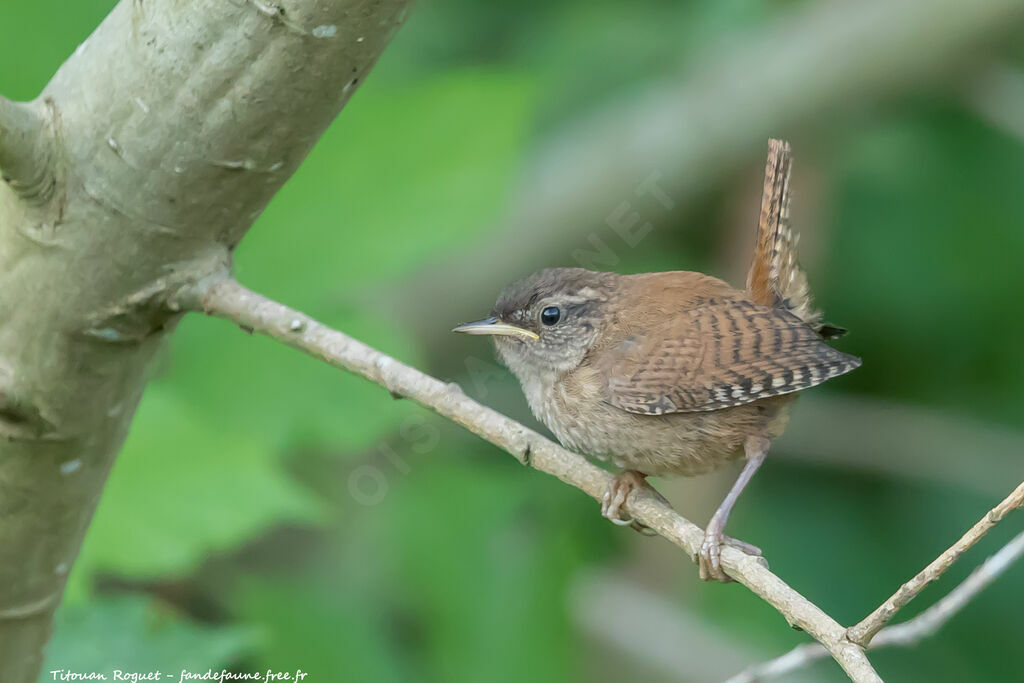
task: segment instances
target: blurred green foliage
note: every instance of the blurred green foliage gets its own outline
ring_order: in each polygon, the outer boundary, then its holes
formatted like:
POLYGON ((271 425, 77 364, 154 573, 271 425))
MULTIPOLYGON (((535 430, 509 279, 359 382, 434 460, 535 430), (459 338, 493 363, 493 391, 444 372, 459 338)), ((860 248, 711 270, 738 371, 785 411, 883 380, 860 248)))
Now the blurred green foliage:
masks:
POLYGON ((223 423, 210 425, 196 408, 168 391, 161 383, 149 389, 121 458, 110 478, 87 542, 76 565, 68 598, 74 599, 89 589, 82 585, 98 572, 111 572, 130 579, 158 578, 194 571, 211 551, 231 550, 269 525, 290 521, 317 522, 319 503, 294 482, 283 476, 276 462, 276 454, 259 438, 223 423))
POLYGON ((254 629, 203 626, 186 620, 142 596, 119 596, 95 600, 87 605, 68 605, 62 608, 58 618, 56 632, 49 646, 41 680, 55 680, 50 672, 61 669, 82 672, 106 672, 110 679, 115 668, 128 674, 161 671, 165 674, 174 674, 174 681, 182 670, 196 671, 217 670, 229 664, 255 645, 257 638, 254 629))
MULTIPOLYGON (((568 598, 581 571, 601 567, 624 574, 722 629, 763 657, 805 640, 755 597, 734 586, 698 586, 693 568, 674 551, 658 552, 600 521, 593 503, 568 487, 520 467, 491 448, 372 385, 216 320, 185 318, 159 364, 73 572, 45 669, 303 668, 314 681, 445 681, 681 680, 609 646, 580 625, 568 598)), ((321 319, 409 363, 442 369, 480 399, 531 423, 516 385, 498 371, 478 387, 466 371, 491 365, 490 350, 479 344, 428 348, 412 337, 378 288, 413 278, 422 264, 454 256, 465 243, 485 243, 514 194, 526 159, 549 135, 652 80, 690 68, 703 46, 734 40, 807 3, 759 0, 616 3, 608 0, 502 3, 434 0, 419 4, 374 73, 237 250, 237 274, 244 283, 321 319)), ((911 92, 783 132, 797 148, 797 195, 808 194, 819 223, 801 226, 821 248, 810 263, 812 283, 830 318, 854 331, 842 348, 865 357, 864 368, 826 389, 938 408, 949 421, 969 416, 1021 429, 1023 366, 1018 357, 1024 249, 1024 147, 947 94, 911 92)), ((957 489, 773 459, 738 506, 730 532, 769 549, 772 568, 841 621, 854 621, 947 545, 994 502, 957 489)), ((879 668, 894 680, 1011 680, 1024 597, 1020 567, 917 650, 878 653, 879 668)), ((5 6, 0 24, 0 91, 30 99, 114 3, 110 0, 42 1, 5 6)), ((732 178, 669 219, 623 261, 629 271, 683 267, 723 273, 738 204, 754 206, 758 184, 732 178)), ((710 503, 698 505, 706 480, 675 485, 683 512, 706 516, 710 503)), ((445 328, 460 317, 439 301, 425 316, 445 328)), ((966 563, 979 560, 1012 532, 1001 528, 966 563)), ((842 680, 834 666, 823 662, 811 671, 816 680, 842 680)), ((502 282, 464 283, 491 296, 502 282)), ((942 582, 946 589, 970 570, 963 565, 942 582)), ((759 174, 760 154, 750 159, 749 178, 759 174)))

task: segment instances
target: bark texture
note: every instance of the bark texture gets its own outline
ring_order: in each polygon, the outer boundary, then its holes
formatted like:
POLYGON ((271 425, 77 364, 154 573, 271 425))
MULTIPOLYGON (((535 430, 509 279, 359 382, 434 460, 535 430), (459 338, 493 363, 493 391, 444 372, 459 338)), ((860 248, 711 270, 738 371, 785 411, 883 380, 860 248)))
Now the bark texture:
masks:
POLYGON ((408 0, 123 0, 68 60, 34 103, 0 102, 0 326, 0 680, 10 683, 34 682, 63 587, 114 458, 122 444, 145 383, 147 365, 179 317, 167 295, 181 285, 227 269, 231 251, 366 76, 407 13, 408 0))

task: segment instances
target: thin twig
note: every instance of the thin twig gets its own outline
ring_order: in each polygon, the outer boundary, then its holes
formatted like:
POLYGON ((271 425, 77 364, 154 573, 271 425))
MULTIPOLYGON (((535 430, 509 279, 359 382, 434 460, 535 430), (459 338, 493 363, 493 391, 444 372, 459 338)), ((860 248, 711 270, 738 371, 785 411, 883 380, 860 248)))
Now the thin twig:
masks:
POLYGON ((1009 512, 1024 505, 1024 483, 1021 483, 1015 490, 981 519, 952 546, 940 555, 914 577, 903 585, 889 598, 864 619, 848 630, 849 640, 866 647, 871 640, 896 613, 900 609, 911 601, 932 582, 936 581, 964 552, 972 547, 1009 512))
MULTIPOLYGON (((977 595, 1024 555, 1024 532, 1022 532, 973 571, 968 577, 946 596, 923 612, 906 622, 884 628, 874 637, 867 649, 873 650, 891 646, 911 646, 932 635, 961 610, 977 595)), ((829 655, 828 651, 817 642, 801 645, 779 657, 757 665, 729 679, 726 683, 752 683, 794 671, 829 655)))
MULTIPOLYGON (((249 290, 231 279, 210 280, 180 294, 176 303, 183 309, 201 311, 270 337, 339 368, 361 376, 398 395, 414 400, 512 454, 521 462, 556 477, 600 501, 612 480, 610 475, 581 456, 567 450, 513 420, 467 397, 457 385, 441 382, 303 314, 249 290)), ((726 572, 778 610, 792 626, 800 628, 821 642, 853 681, 881 681, 860 647, 847 640, 844 628, 766 568, 761 558, 751 556, 729 546, 722 550, 722 562, 726 572)), ((631 516, 684 550, 694 560, 705 532, 663 503, 640 490, 630 495, 626 507, 631 516)))

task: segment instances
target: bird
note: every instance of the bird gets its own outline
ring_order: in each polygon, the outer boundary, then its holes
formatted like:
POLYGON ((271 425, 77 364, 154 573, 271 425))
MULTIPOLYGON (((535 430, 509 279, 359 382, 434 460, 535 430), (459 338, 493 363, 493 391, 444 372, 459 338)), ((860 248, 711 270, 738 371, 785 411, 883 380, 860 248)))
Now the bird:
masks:
POLYGON ((783 434, 796 393, 859 368, 861 359, 837 350, 824 342, 846 331, 824 322, 822 314, 813 304, 807 278, 796 259, 796 237, 789 220, 789 144, 772 139, 755 250, 745 289, 737 289, 722 280, 699 272, 677 271, 626 275, 575 268, 547 268, 505 287, 487 318, 455 327, 453 332, 492 336, 498 356, 520 383, 532 413, 568 448, 620 467, 602 500, 602 515, 618 524, 637 524, 623 516, 623 506, 633 489, 647 488, 664 501, 647 481, 649 476, 694 476, 716 470, 733 461, 743 460, 742 472, 708 523, 698 555, 699 576, 705 580, 730 581, 721 564, 721 546, 728 543, 760 556, 759 548, 725 536, 725 526, 735 502, 764 461, 772 441, 783 434))

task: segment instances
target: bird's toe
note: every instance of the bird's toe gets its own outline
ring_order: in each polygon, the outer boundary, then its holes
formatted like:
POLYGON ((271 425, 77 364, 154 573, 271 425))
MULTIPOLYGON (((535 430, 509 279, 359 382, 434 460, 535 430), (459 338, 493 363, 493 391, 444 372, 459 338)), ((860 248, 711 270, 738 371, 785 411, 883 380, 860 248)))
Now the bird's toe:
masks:
POLYGON ((723 536, 723 543, 739 550, 749 555, 757 557, 763 557, 763 552, 759 547, 741 540, 733 538, 729 536, 723 536))
POLYGON ((702 580, 709 581, 732 582, 731 578, 726 575, 721 566, 721 546, 723 538, 720 534, 706 533, 698 555, 699 574, 702 580))

